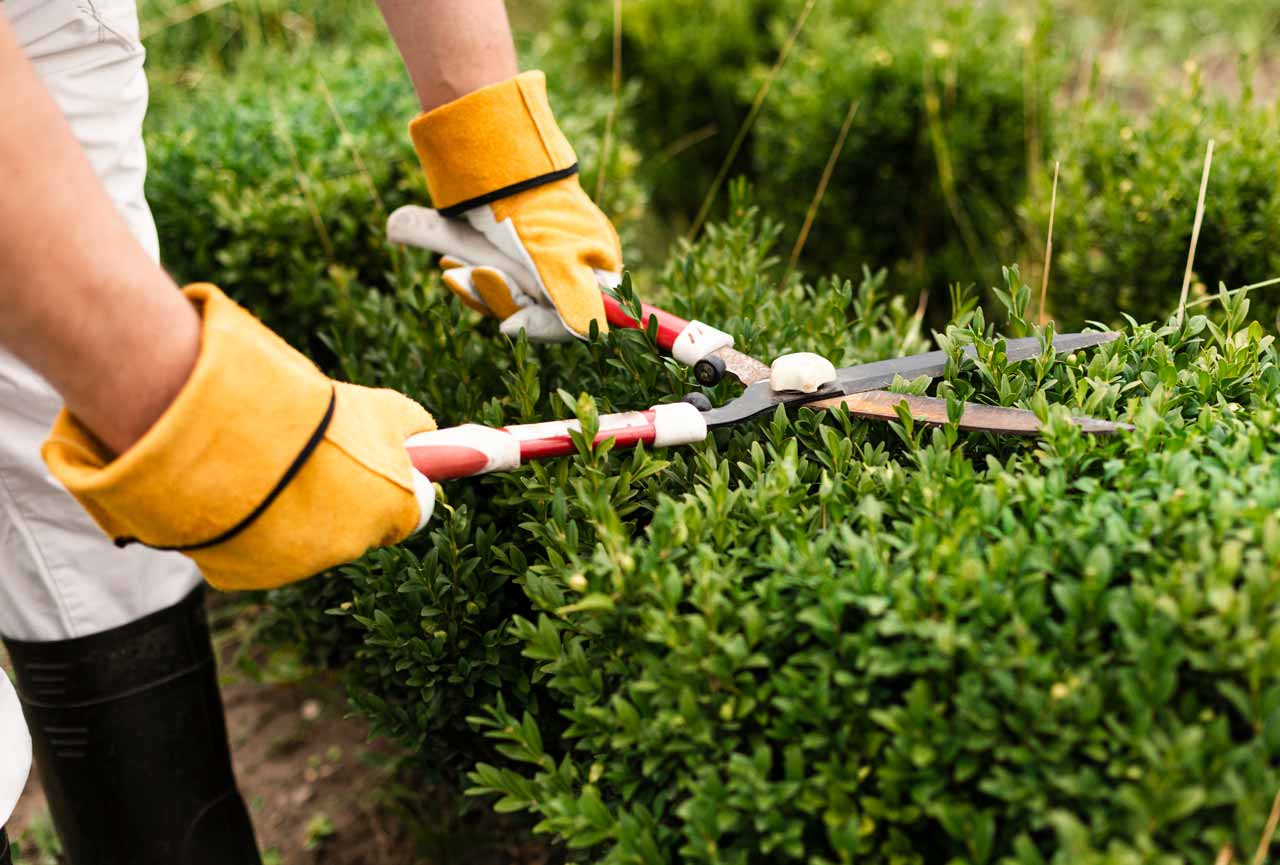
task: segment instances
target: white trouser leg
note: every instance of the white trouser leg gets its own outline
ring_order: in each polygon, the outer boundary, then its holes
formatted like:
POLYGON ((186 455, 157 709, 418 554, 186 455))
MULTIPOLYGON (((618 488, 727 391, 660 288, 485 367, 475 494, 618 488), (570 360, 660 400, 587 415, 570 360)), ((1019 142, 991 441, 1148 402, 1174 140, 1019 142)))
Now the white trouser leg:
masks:
MULTIPOLYGON (((56 393, 38 376, 0 348, 0 634, 14 639, 42 641, 74 638, 116 627, 178 602, 201 581, 191 560, 174 553, 159 553, 142 548, 117 549, 47 471, 38 452, 61 402, 56 393)), ((3 7, 40 76, 62 110, 108 192, 140 242, 158 259, 156 232, 143 190, 147 162, 141 132, 148 97, 134 0, 5 0, 3 7)))
MULTIPOLYGON (((27 641, 56 641, 113 629, 178 602, 201 581, 197 569, 185 556, 139 549, 118 550, 46 470, 38 449, 61 403, 57 394, 38 376, 0 348, 0 635, 27 641)), ((156 230, 142 191, 147 163, 140 130, 148 98, 134 0, 4 0, 0 7, 84 149, 102 183, 142 245, 158 260, 156 230)), ((9 819, 30 767, 30 743, 11 684, 0 674, 0 827, 9 819)))
MULTIPOLYGON (((39 447, 61 403, 44 380, 0 349, 0 634, 16 639, 42 641, 72 638, 111 629, 176 603, 201 581, 194 564, 181 555, 138 548, 117 549, 50 475, 39 457, 39 447)), ((158 260, 157 233, 143 193, 146 165, 141 129, 148 97, 134 0, 5 0, 2 6, 32 62, 65 115, 107 191, 143 246, 158 260)))

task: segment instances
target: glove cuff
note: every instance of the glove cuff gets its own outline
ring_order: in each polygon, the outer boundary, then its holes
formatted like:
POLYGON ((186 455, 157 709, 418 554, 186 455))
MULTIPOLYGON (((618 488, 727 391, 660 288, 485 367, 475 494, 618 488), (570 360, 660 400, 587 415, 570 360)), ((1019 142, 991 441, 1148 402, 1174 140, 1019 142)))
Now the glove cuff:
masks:
POLYGON ((503 82, 485 87, 417 117, 408 128, 423 167, 433 204, 447 216, 456 216, 470 209, 577 173, 576 154, 556 123, 547 97, 545 75, 539 71, 529 71, 503 82))
POLYGON ((227 540, 265 508, 316 447, 333 412, 333 385, 314 365, 211 284, 187 286, 184 293, 202 315, 201 350, 191 376, 164 414, 126 453, 114 457, 68 410, 61 411, 41 452, 50 469, 118 545, 135 539, 161 549, 200 548, 227 540), (156 527, 163 527, 164 537, 155 537, 156 527), (217 509, 198 505, 217 501, 217 509))

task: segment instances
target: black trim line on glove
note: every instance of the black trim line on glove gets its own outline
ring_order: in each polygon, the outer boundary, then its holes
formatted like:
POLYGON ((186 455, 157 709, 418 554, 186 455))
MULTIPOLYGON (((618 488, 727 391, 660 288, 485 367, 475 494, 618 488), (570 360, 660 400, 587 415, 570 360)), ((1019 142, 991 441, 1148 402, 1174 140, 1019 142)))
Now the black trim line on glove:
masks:
POLYGON ((259 505, 242 520, 214 538, 194 544, 174 546, 160 546, 148 544, 133 537, 121 537, 114 540, 115 547, 123 548, 133 544, 141 544, 157 551, 190 552, 201 550, 227 542, 248 528, 268 508, 300 471, 322 441, 334 415, 336 400, 336 389, 331 389, 331 395, 325 414, 309 439, 280 479, 259 505))
POLYGON ((438 213, 447 218, 457 218, 467 211, 574 175, 580 170, 577 162, 569 167, 512 184, 502 188, 444 208, 438 208, 438 213))

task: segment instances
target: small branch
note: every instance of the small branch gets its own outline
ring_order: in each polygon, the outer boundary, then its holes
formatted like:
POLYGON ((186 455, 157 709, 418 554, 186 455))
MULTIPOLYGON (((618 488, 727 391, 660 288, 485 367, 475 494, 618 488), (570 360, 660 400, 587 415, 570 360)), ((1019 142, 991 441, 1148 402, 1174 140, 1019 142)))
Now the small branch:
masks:
POLYGON ((1181 292, 1177 315, 1177 321, 1180 325, 1183 321, 1194 261, 1199 236, 1202 224, 1206 194, 1210 173, 1215 141, 1211 138, 1207 147, 1201 183, 1188 256, 1181 292))
POLYGON ((1051 198, 1051 204, 1046 244, 1045 260, 1042 279, 1042 288, 1040 298, 1039 323, 1042 328, 1047 322, 1047 288, 1049 280, 1052 258, 1054 222, 1056 210, 1056 197, 1058 185, 1060 166, 1060 161, 1056 161, 1054 179, 1051 198))
POLYGON ((619 105, 622 73, 622 0, 614 0, 613 7, 612 76, 612 101, 607 115, 604 134, 598 161, 596 189, 594 199, 597 204, 601 202, 605 187, 605 182, 609 156, 612 146, 613 128, 619 105))
POLYGON ((797 264, 830 181, 859 107, 856 97, 850 104, 834 145, 824 169, 800 231, 792 250, 788 265, 780 284, 780 288, 785 288, 797 264))
POLYGON ((1234 858, 1234 851, 1230 844, 1225 844, 1220 849, 1213 865, 1232 865, 1234 858))
POLYGON ((1280 821, 1280 792, 1277 792, 1265 827, 1263 836, 1255 854, 1252 865, 1263 865, 1280 821))
POLYGON ((800 35, 817 0, 807 0, 796 22, 784 43, 774 64, 756 95, 747 116, 740 127, 721 166, 706 195, 695 219, 687 235, 687 239, 691 241, 696 237, 706 219, 715 200, 717 193, 759 113, 775 79, 789 56, 800 35))

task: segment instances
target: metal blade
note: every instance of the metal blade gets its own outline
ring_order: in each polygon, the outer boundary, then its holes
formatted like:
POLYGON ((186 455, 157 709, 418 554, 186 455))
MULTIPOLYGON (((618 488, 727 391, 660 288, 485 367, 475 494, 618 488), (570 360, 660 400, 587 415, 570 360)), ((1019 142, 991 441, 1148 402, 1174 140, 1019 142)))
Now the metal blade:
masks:
POLYGON ((828 386, 814 393, 806 394, 790 391, 778 392, 771 390, 769 380, 763 380, 749 386, 742 395, 724 405, 701 413, 709 429, 714 429, 736 424, 773 411, 779 405, 796 406, 819 400, 843 396, 844 392, 836 386, 828 386))
POLYGON ((713 353, 720 357, 725 362, 725 372, 737 378, 745 387, 771 378, 771 367, 750 356, 731 348, 722 348, 713 353))
MULTIPOLYGON (((945 372, 946 354, 940 351, 837 369, 837 381, 815 393, 777 392, 772 390, 767 376, 749 385, 741 396, 722 406, 702 412, 708 427, 714 429, 738 423, 771 412, 779 405, 796 406, 884 388, 899 375, 908 380, 924 375, 936 377, 945 372)), ((1057 353, 1069 352, 1115 341, 1121 334, 1112 332, 1056 334, 1053 347, 1057 353)), ((1006 353, 1011 362, 1039 356, 1042 350, 1041 338, 1031 337, 1006 340, 1006 353)), ((963 350, 972 357, 977 355, 972 345, 963 350)), ((945 423, 945 402, 942 418, 945 423)), ((757 365, 767 371, 763 364, 757 365)))
MULTIPOLYGON (((881 390, 875 390, 807 403, 807 408, 824 409, 845 407, 856 416, 872 419, 897 420, 897 406, 905 402, 914 421, 930 425, 943 425, 948 423, 947 400, 932 397, 900 394, 881 390)), ((1033 413, 1027 410, 970 403, 966 403, 958 427, 963 430, 1013 435, 1034 436, 1041 432, 1041 424, 1033 413)), ((1132 429, 1131 425, 1118 423, 1087 417, 1072 417, 1073 421, 1086 433, 1108 435, 1118 431, 1132 429)))
MULTIPOLYGON (((947 356, 943 350, 844 368, 837 371, 837 386, 846 394, 880 389, 892 383, 896 375, 910 381, 922 375, 936 377, 944 373, 947 356)), ((1053 346, 1056 353, 1066 353, 1111 342, 1119 338, 1121 334, 1114 332, 1059 334, 1054 337, 1053 346)), ((1039 336, 1006 340, 1006 353, 1009 361, 1013 362, 1040 356, 1043 347, 1039 336)), ((967 345, 963 353, 976 358, 976 348, 967 345)))

